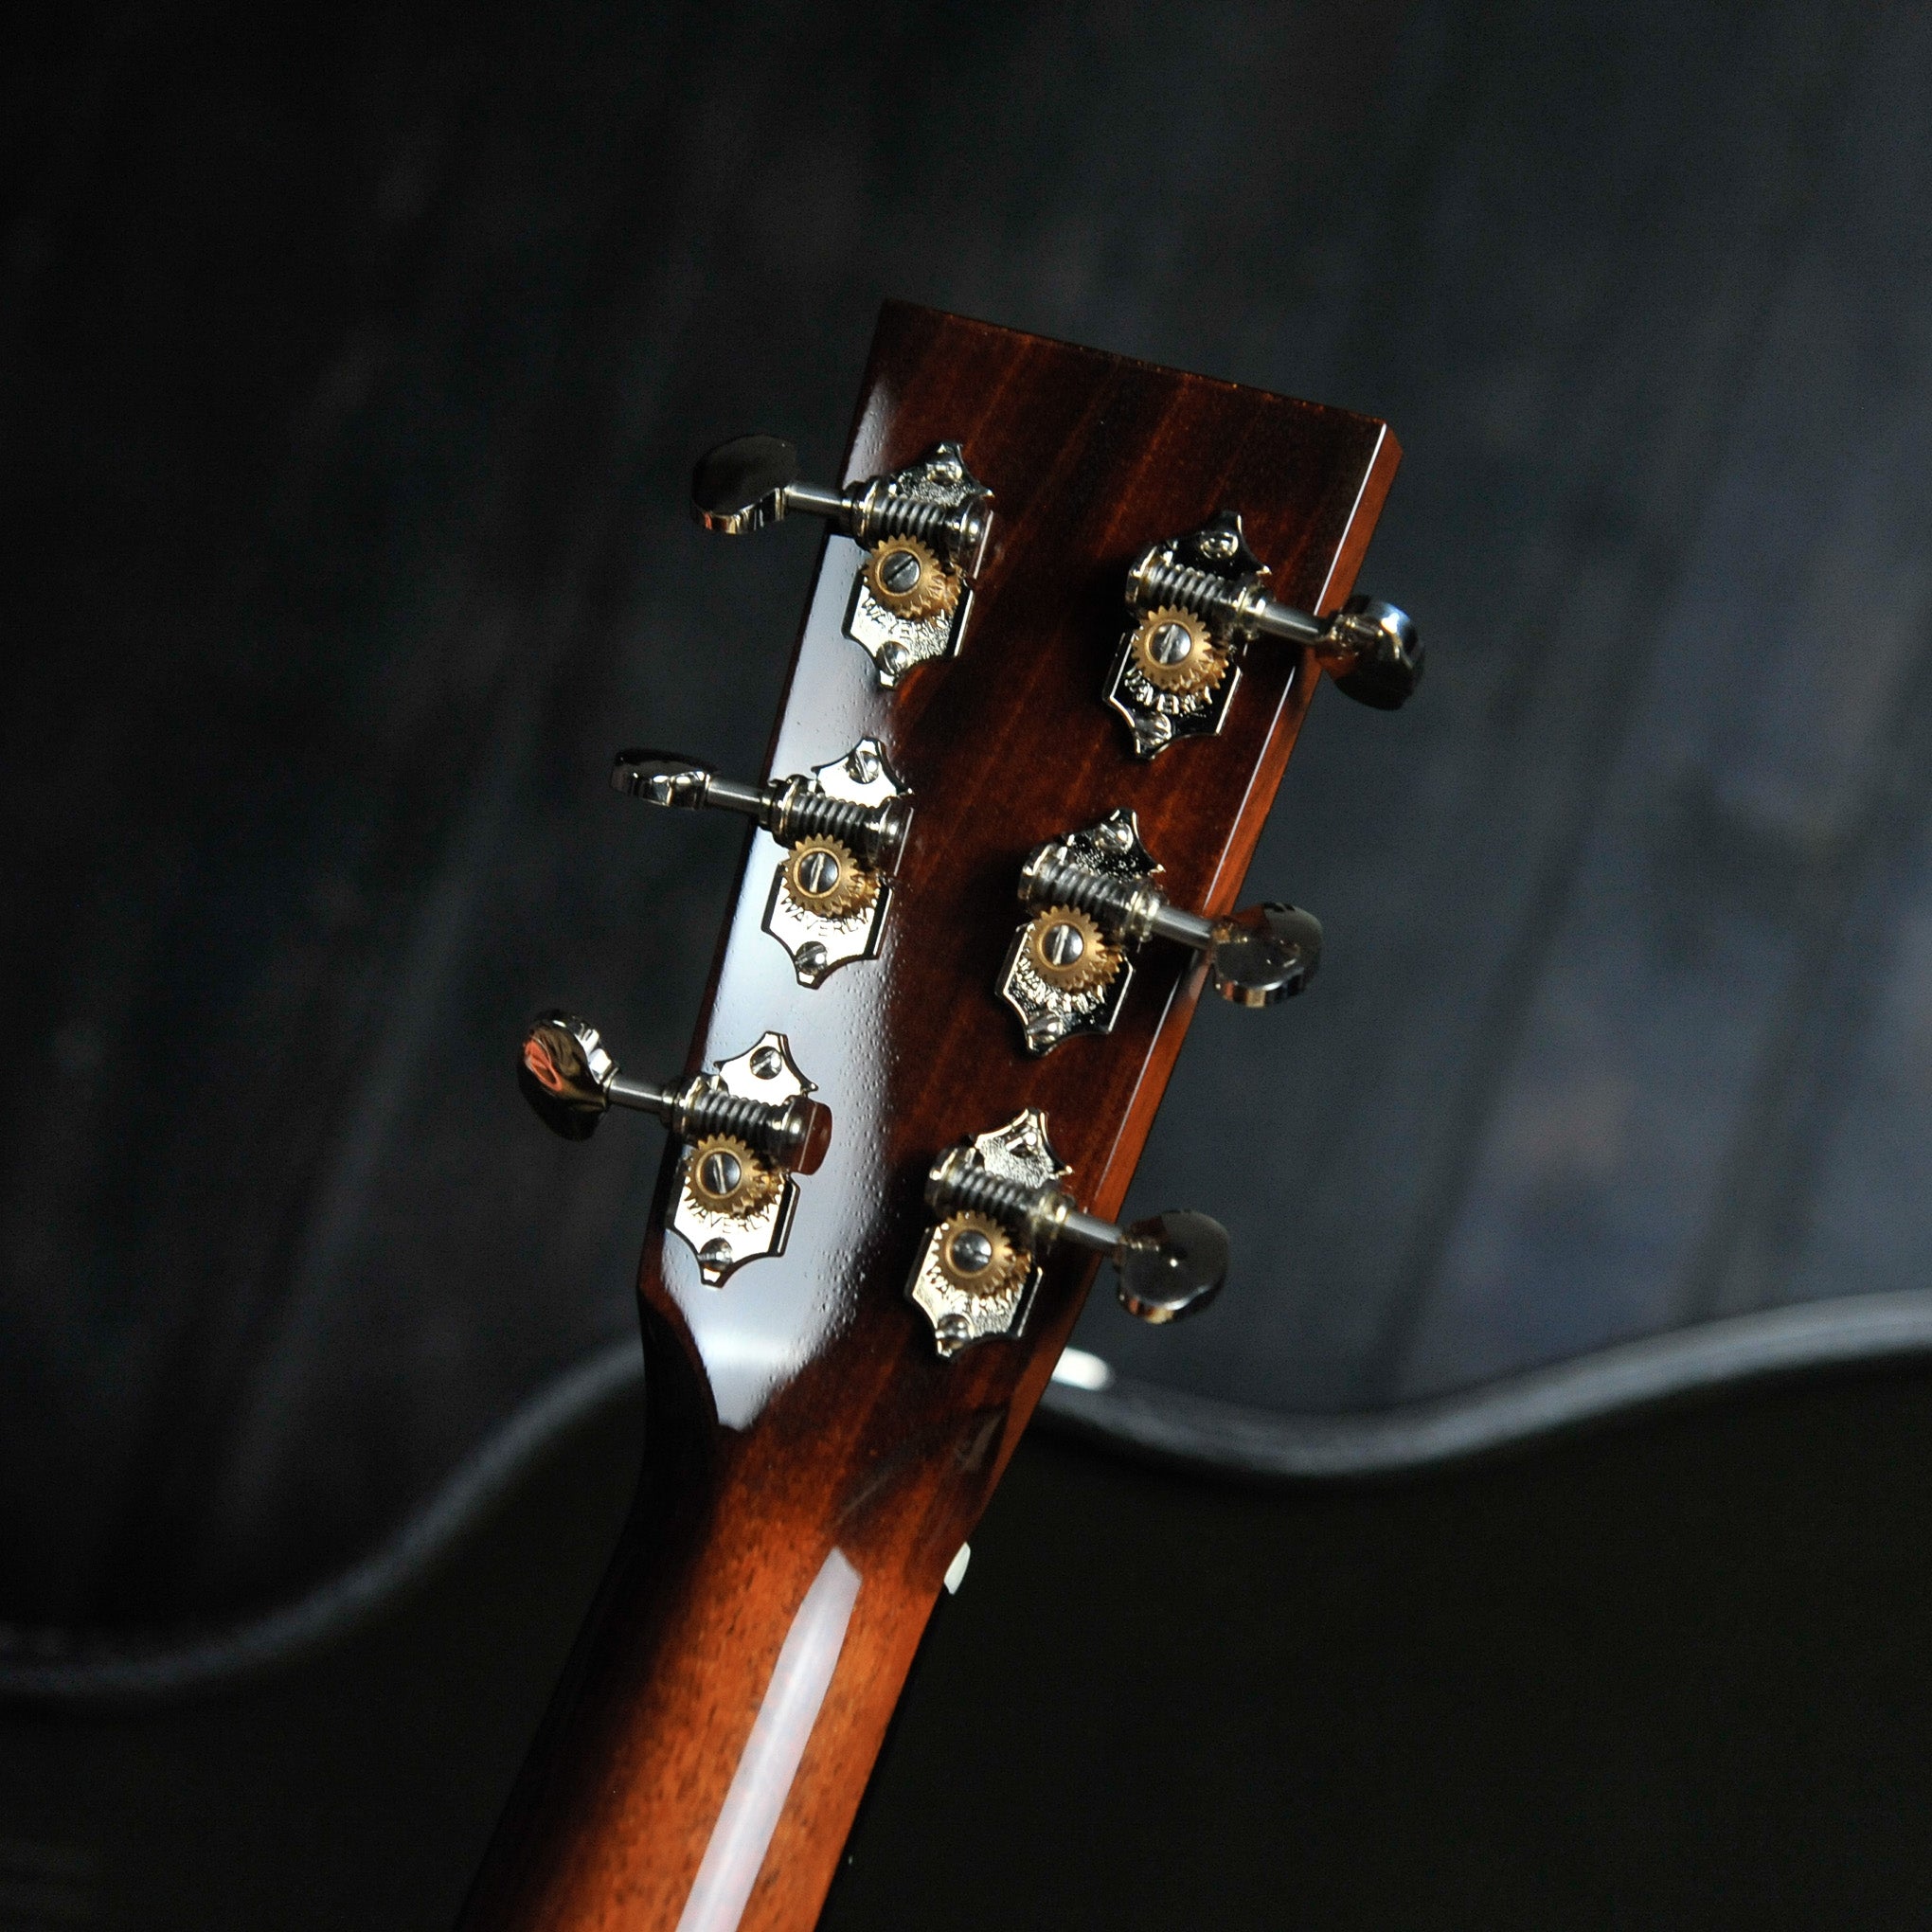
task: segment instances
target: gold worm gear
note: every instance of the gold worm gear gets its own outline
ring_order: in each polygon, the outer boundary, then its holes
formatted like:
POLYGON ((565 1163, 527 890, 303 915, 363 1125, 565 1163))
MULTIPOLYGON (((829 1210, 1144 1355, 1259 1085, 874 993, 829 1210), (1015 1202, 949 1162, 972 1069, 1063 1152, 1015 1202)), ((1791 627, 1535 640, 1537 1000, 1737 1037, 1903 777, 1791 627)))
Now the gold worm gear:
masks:
POLYGON ((782 1188, 782 1175, 742 1141, 733 1136, 719 1136, 705 1138, 694 1146, 686 1171, 685 1190, 692 1205, 709 1214, 734 1219, 748 1218, 769 1203, 782 1188))
POLYGON ((1004 1227, 991 1218, 968 1209, 952 1214, 938 1230, 936 1254, 939 1271, 951 1285, 977 1297, 1001 1294, 1028 1264, 1028 1259, 1004 1227))
POLYGON ((785 889, 796 904, 804 910, 829 920, 847 919, 868 908, 878 895, 878 876, 861 866, 850 849, 833 837, 813 836, 800 841, 791 851, 784 866, 785 889))
POLYGON ((1206 623, 1194 613, 1176 607, 1159 607, 1146 614, 1131 638, 1130 653, 1135 668, 1154 689, 1179 695, 1191 695, 1216 688, 1225 676, 1228 661, 1225 649, 1215 641, 1206 623))
POLYGON ((1038 912, 1027 928, 1024 951, 1028 965, 1046 985, 1070 994, 1082 994, 1110 983, 1119 972, 1122 955, 1089 914, 1071 906, 1056 905, 1038 912))
POLYGON ((869 552, 863 571, 866 584, 873 599, 892 616, 918 622, 953 608, 959 595, 959 580, 945 569, 934 552, 916 537, 894 537, 884 540, 869 552))

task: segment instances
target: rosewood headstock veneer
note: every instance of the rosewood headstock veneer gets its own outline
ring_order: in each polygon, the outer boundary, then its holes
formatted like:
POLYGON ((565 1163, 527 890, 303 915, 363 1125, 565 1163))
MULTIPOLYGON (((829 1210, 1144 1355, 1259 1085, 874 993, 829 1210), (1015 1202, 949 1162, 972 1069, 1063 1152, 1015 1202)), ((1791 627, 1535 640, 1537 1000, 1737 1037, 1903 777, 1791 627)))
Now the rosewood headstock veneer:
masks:
POLYGON ((1174 1213, 1123 1230, 1113 1224, 1202 988, 1261 1006, 1300 989, 1318 959, 1319 926, 1287 906, 1233 907, 1320 669, 1369 704, 1398 704, 1421 674, 1420 645, 1402 613, 1349 595, 1400 454, 1380 421, 894 303, 883 311, 839 488, 800 483, 788 444, 741 438, 698 465, 699 519, 730 534, 809 513, 829 526, 763 779, 734 783, 694 760, 638 750, 618 756, 616 787, 655 805, 732 809, 753 821, 739 888, 685 1078, 665 1087, 624 1076, 587 1022, 547 1013, 526 1035, 521 1079, 548 1122, 580 1138, 612 1104, 653 1111, 672 1131, 639 1278, 649 1371, 646 1465, 633 1518, 465 1912, 469 1932, 804 1928, 814 1923, 927 1617, 1059 1357, 1101 1253, 1113 1257, 1129 1309, 1158 1321, 1203 1304, 1226 1272, 1225 1237, 1205 1215, 1174 1213))

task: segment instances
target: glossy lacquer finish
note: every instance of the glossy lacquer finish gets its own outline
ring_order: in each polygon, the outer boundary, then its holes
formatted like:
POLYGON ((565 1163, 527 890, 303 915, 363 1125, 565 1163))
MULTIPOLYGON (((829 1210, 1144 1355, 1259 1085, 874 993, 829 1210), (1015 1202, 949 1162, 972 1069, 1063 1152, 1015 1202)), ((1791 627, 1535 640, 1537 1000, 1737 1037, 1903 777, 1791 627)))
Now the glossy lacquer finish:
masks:
MULTIPOLYGON (((1379 422, 897 304, 883 311, 844 477, 894 469, 951 438, 996 496, 996 521, 960 656, 924 666, 890 693, 841 628, 860 551, 843 537, 826 539, 767 772, 805 772, 873 734, 914 791, 916 813, 880 955, 805 990, 760 922, 780 848, 754 836, 691 1064, 738 1053, 768 1028, 780 1031, 834 1118, 831 1153, 801 1189, 786 1252, 706 1288, 685 1243, 651 1233, 640 1279, 650 1371, 647 1473, 631 1527, 470 1902, 471 1930, 807 1928, 814 1923, 943 1573, 974 1526, 1072 1327, 1094 1263, 1069 1253, 1050 1260, 1024 1337, 985 1343, 945 1362, 903 1289, 926 1225, 921 1181, 941 1148, 1039 1106, 1082 1206, 1116 1215, 1200 989, 1200 969, 1176 947, 1145 950, 1115 1032, 1030 1059, 994 984, 1016 917, 1017 868, 1033 844, 1130 805, 1178 903, 1230 910, 1307 703, 1315 667, 1286 646, 1251 649, 1223 732, 1139 763, 1100 689, 1121 630, 1123 568, 1141 546, 1236 507, 1282 599, 1325 614, 1346 598, 1399 454, 1379 422)), ((932 1829, 970 1830, 970 1798, 936 1790, 932 1829)))

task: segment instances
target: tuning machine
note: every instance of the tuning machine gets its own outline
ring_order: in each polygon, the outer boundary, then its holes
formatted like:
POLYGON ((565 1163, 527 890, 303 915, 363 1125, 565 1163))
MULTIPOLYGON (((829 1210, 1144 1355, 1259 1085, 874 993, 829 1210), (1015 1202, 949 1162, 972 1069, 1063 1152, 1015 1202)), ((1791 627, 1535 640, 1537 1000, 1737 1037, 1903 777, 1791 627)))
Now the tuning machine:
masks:
POLYGON ((1423 649, 1412 619, 1393 605, 1358 596, 1324 621, 1267 595, 1268 571, 1247 546, 1238 513, 1225 510, 1204 528, 1147 547, 1129 568, 1126 595, 1129 621, 1109 676, 1104 696, 1130 726, 1136 756, 1151 758, 1177 738, 1217 733, 1240 676, 1240 656, 1252 639, 1266 636, 1311 649, 1346 695, 1377 708, 1397 709, 1413 693, 1423 673, 1423 649))
POLYGON ((971 579, 980 565, 992 522, 992 492, 971 475, 957 442, 942 442, 918 462, 838 491, 799 482, 796 448, 781 438, 762 435, 739 438, 711 450, 694 468, 692 511, 704 528, 737 536, 801 512, 818 515, 867 551, 850 599, 844 631, 872 657, 880 684, 889 689, 922 662, 958 652, 971 605, 971 579))
POLYGON ((1313 914, 1270 903, 1218 920, 1175 907, 1153 882, 1161 869, 1140 839, 1136 814, 1121 807, 1100 823, 1042 845, 1030 854, 1022 869, 1018 896, 1033 914, 1016 932, 1002 970, 999 993, 1020 1016, 1029 1051, 1042 1055, 1071 1034, 1110 1032, 1132 979, 1131 951, 1151 937, 1190 947, 1206 958, 1215 991, 1235 1004, 1253 1008, 1273 1004, 1302 991, 1319 965, 1322 927, 1313 914))
POLYGON ((774 876, 762 925, 787 950, 799 983, 814 989, 840 965, 875 956, 891 895, 891 873, 903 852, 911 818, 911 795, 892 771, 877 738, 867 737, 844 756, 806 774, 752 784, 722 778, 707 765, 677 754, 637 749, 617 753, 611 777, 614 789, 660 807, 725 810, 748 816, 790 850, 774 876))
POLYGON ((673 1207, 666 1224, 693 1247, 704 1281, 717 1287, 737 1266, 782 1252, 797 1198, 794 1174, 810 1174, 819 1167, 830 1142, 832 1117, 825 1106, 807 1098, 814 1088, 794 1064, 785 1036, 768 1030, 746 1051, 673 1087, 625 1078, 588 1021, 554 1009, 539 1016, 525 1032, 518 1084, 540 1118, 565 1139, 587 1139, 612 1105, 653 1114, 684 1143, 673 1207))
POLYGON ((1127 1311, 1152 1323, 1166 1323, 1204 1308, 1224 1284, 1229 1260, 1226 1231, 1206 1215, 1174 1210, 1123 1228, 1083 1211, 1057 1185, 1069 1175, 1051 1148, 1044 1114, 1029 1108, 1004 1126, 949 1149, 932 1166, 923 1192, 935 1217, 907 1286, 907 1296, 929 1317, 939 1355, 949 1357, 975 1341, 1022 1332, 1045 1254, 1061 1243, 1110 1256, 1118 1271, 1118 1295, 1127 1311))

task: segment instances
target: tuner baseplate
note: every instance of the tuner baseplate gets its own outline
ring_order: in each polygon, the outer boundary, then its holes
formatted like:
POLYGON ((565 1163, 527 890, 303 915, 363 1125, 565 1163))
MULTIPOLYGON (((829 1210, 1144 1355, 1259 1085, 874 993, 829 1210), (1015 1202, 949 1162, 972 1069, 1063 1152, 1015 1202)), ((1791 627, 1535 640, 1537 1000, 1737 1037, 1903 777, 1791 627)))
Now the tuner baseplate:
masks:
MULTIPOLYGON (((704 1143, 687 1143, 682 1151, 667 1226, 693 1248, 705 1284, 716 1289, 739 1266, 783 1252, 797 1200, 797 1184, 789 1174, 774 1175, 781 1184, 772 1190, 741 1190, 746 1203, 742 1212, 720 1211, 706 1204, 710 1190, 694 1183, 693 1169, 704 1143)), ((715 1088, 745 1100, 778 1104, 815 1090, 795 1064, 785 1035, 768 1030, 745 1052, 717 1063, 707 1082, 715 1088)))
MULTIPOLYGON (((891 881, 881 873, 866 874, 868 889, 846 910, 838 910, 839 901, 824 894, 815 905, 796 886, 790 860, 776 868, 762 921, 763 929, 786 950, 799 984, 814 989, 842 965, 876 957, 892 896, 891 881)), ((813 769, 812 778, 820 796, 867 808, 911 796, 887 761, 878 739, 868 736, 843 757, 813 769)), ((850 851, 832 859, 833 867, 852 863, 850 851)))
MULTIPOLYGON (((906 1295, 932 1324, 937 1352, 947 1359, 974 1343, 1021 1333, 1041 1272, 1037 1261, 1029 1253, 1022 1267, 985 1294, 961 1285, 941 1263, 941 1242, 947 1224, 943 1220, 928 1231, 907 1286, 906 1295)), ((1045 1114, 1030 1107, 1000 1128, 974 1137, 969 1164, 1029 1189, 1055 1186, 1072 1172, 1051 1149, 1045 1114)))
POLYGON ((957 654, 962 644, 974 597, 968 578, 984 545, 991 492, 968 471, 958 443, 941 442, 926 457, 868 486, 854 535, 868 546, 854 576, 844 629, 872 658, 880 686, 891 689, 921 664, 957 654), (972 554, 953 555, 937 541, 942 530, 976 519, 972 554), (903 593, 895 595, 893 571, 902 564, 907 569, 903 593))
MULTIPOLYGON (((1016 930, 1001 971, 998 993, 1021 1019, 1027 1049, 1033 1055, 1046 1054, 1064 1040, 1082 1034, 1104 1035, 1112 1030, 1133 978, 1133 963, 1123 951, 1115 950, 1110 975, 1084 986, 1064 974, 1049 978, 1032 942, 1040 929, 1052 930, 1053 908, 1043 908, 1016 930)), ((1071 833, 1060 842, 1068 860, 1100 876, 1138 885, 1158 875, 1162 869, 1140 839, 1136 814, 1122 807, 1096 825, 1071 833)))

